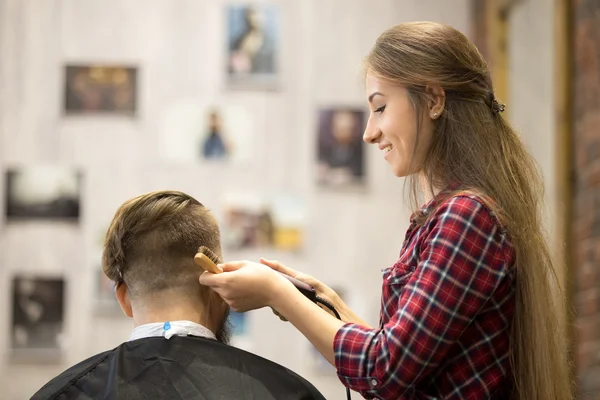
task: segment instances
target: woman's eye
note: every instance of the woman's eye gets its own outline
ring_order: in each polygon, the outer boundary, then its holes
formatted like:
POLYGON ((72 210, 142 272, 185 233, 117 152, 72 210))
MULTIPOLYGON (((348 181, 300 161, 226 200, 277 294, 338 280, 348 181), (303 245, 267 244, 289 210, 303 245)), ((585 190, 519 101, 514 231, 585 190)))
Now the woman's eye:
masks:
POLYGON ((384 105, 380 107, 373 111, 376 113, 381 113, 385 110, 386 106, 387 105, 384 105))

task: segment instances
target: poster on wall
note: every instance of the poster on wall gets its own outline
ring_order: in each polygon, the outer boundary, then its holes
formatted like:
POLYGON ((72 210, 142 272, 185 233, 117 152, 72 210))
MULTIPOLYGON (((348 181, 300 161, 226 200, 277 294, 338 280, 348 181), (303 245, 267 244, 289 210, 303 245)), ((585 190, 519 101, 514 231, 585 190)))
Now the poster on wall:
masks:
POLYGON ((6 171, 6 207, 5 212, 7 221, 22 220, 47 220, 78 221, 80 214, 81 173, 77 169, 61 166, 32 166, 34 167, 11 168, 6 171))
POLYGON ((252 155, 252 144, 254 140, 254 122, 246 108, 233 105, 205 104, 198 101, 189 100, 178 102, 169 107, 164 116, 161 131, 161 142, 160 149, 163 158, 171 162, 182 163, 238 163, 250 160, 252 155))
POLYGON ((95 65, 66 65, 65 70, 65 111, 66 115, 81 114, 100 114, 134 116, 137 110, 136 94, 137 90, 137 69, 129 66, 95 65))
POLYGON ((11 346, 14 357, 35 358, 44 358, 49 354, 55 354, 60 353, 63 344, 64 314, 65 303, 64 299, 65 281, 61 278, 53 278, 37 276, 14 276, 12 283, 12 325, 11 346))
POLYGON ((307 206, 304 198, 297 195, 280 193, 270 198, 270 208, 273 218, 274 225, 273 246, 276 250, 290 252, 301 252, 305 244, 304 237, 304 232, 307 225, 307 206))
POLYGON ((248 335, 248 329, 246 321, 247 317, 247 313, 242 313, 231 310, 229 314, 229 321, 231 325, 231 330, 232 336, 244 336, 248 335))
POLYGON ((121 309, 115 294, 116 290, 115 282, 109 279, 104 272, 102 266, 102 259, 104 247, 104 242, 109 223, 101 225, 102 227, 95 230, 94 245, 92 264, 94 265, 93 282, 94 287, 93 296, 96 314, 100 316, 113 317, 126 317, 121 309))
POLYGON ((118 316, 124 316, 115 295, 115 283, 107 277, 101 267, 97 267, 94 274, 95 282, 95 295, 96 312, 101 315, 118 316))
POLYGON ((320 186, 327 187, 337 187, 360 186, 365 184, 364 143, 362 139, 365 123, 365 111, 360 109, 340 107, 341 108, 326 108, 319 110, 318 117, 317 150, 317 181, 320 186))
POLYGON ((222 230, 223 245, 228 249, 236 251, 248 249, 274 249, 287 252, 301 252, 304 245, 304 232, 307 221, 307 207, 303 198, 297 195, 281 193, 273 196, 262 196, 246 193, 234 193, 224 196, 222 210, 223 215, 222 230))
POLYGON ((279 52, 279 11, 277 7, 269 4, 262 3, 260 4, 232 4, 227 7, 227 57, 228 87, 233 88, 239 88, 272 90, 277 88, 279 68, 278 62, 279 52))
POLYGON ((230 345, 247 351, 251 351, 253 346, 252 338, 249 331, 248 322, 249 313, 241 313, 230 310, 228 318, 229 327, 231 335, 229 343, 230 345))

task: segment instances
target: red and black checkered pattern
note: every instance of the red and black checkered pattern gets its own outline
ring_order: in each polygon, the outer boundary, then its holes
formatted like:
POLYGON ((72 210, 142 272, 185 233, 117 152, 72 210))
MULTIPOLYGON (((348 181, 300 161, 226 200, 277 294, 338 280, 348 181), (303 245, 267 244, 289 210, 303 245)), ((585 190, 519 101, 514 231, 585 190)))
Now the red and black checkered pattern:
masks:
POLYGON ((337 333, 334 341, 335 361, 339 378, 344 384, 368 398, 396 400, 403 399, 479 399, 502 398, 510 384, 509 335, 515 304, 514 250, 507 235, 493 212, 485 205, 490 203, 482 197, 470 192, 464 192, 445 199, 439 195, 423 208, 434 209, 425 223, 419 226, 412 220, 398 260, 394 265, 383 270, 383 284, 380 323, 378 329, 369 329, 352 323, 345 324, 337 333))

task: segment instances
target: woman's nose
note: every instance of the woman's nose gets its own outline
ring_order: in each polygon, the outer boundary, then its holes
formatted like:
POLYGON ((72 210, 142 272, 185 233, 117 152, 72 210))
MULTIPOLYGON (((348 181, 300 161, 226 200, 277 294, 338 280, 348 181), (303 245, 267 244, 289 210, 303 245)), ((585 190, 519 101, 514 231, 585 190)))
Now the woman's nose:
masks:
POLYGON ((381 131, 369 121, 365 129, 363 136, 363 141, 370 144, 376 143, 378 139, 381 135, 381 131))

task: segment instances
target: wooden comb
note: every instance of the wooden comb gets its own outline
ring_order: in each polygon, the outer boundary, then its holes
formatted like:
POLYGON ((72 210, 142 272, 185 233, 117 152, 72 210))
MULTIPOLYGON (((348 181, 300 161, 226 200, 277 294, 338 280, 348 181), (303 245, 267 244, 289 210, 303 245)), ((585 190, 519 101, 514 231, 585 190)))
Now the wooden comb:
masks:
POLYGON ((223 272, 217 266, 218 263, 220 263, 220 258, 213 252, 205 246, 200 246, 197 253, 194 257, 195 264, 199 266, 206 271, 217 274, 223 272))
MULTIPOLYGON (((221 269, 217 268, 217 264, 221 262, 220 257, 218 256, 208 248, 204 246, 199 247, 197 254, 194 257, 194 263, 206 271, 217 274, 222 273, 221 269)), ((307 284, 283 273, 276 271, 282 276, 296 286, 297 289, 313 302, 316 302, 317 295, 316 290, 307 284)))

